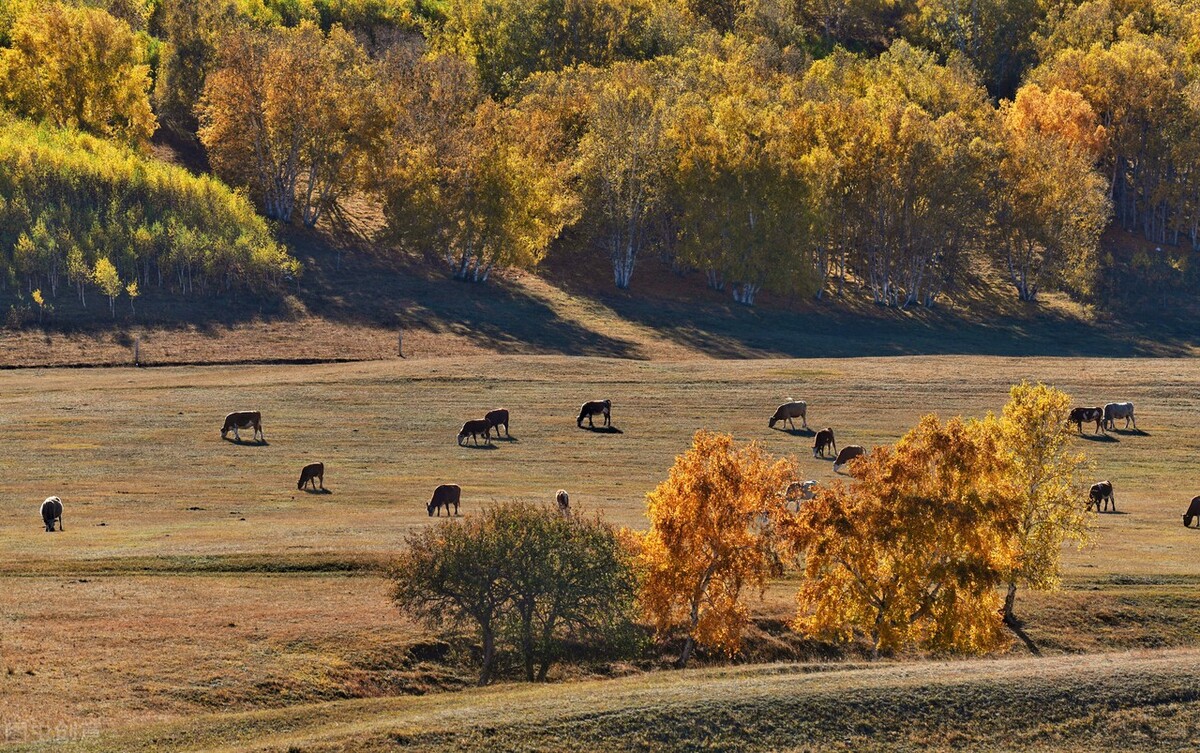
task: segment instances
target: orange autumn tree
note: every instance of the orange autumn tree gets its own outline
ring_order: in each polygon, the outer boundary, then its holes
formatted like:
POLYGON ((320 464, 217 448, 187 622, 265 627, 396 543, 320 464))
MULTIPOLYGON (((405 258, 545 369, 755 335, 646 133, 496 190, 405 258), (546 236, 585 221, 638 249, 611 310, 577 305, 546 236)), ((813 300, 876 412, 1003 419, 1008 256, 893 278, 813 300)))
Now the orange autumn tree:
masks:
POLYGON ((647 495, 650 529, 641 542, 640 563, 644 576, 640 599, 643 611, 661 637, 678 625, 686 628, 687 638, 678 663, 684 667, 697 644, 730 654, 735 653, 750 615, 741 595, 746 586, 764 589, 767 578, 780 568, 775 553, 775 522, 787 514, 782 492, 794 477, 794 463, 772 457, 755 442, 738 448, 730 435, 700 430, 694 435, 692 448, 676 459, 667 479, 647 495))
POLYGON ((784 529, 793 546, 805 554, 805 577, 797 594, 796 630, 811 637, 846 639, 864 634, 871 644, 874 658, 912 643, 927 649, 980 653, 1002 646, 1007 639, 1000 617, 1000 597, 996 588, 1018 552, 1013 535, 1020 505, 1008 477, 1009 465, 997 419, 968 422, 955 418, 943 424, 932 414, 924 418, 893 447, 879 447, 855 463, 853 482, 837 482, 821 490, 784 529))

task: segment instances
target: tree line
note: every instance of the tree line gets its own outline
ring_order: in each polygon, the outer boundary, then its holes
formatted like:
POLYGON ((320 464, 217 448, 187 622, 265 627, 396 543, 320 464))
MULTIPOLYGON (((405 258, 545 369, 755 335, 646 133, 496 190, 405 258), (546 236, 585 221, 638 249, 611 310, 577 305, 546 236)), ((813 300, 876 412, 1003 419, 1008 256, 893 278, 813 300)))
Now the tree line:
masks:
POLYGON ((515 502, 413 532, 390 574, 398 607, 434 627, 468 631, 481 645, 481 685, 492 681, 505 651, 519 658, 527 680, 542 680, 569 643, 601 657, 636 656, 639 619, 662 641, 680 639, 677 665, 687 665, 697 648, 729 656, 736 654, 751 620, 749 597, 789 570, 800 576, 792 628, 809 639, 863 643, 873 658, 914 647, 927 652, 983 654, 1007 647, 1012 632, 1025 639, 1015 609, 1018 589, 1052 590, 1058 586, 1064 543, 1087 544, 1091 530, 1079 476, 1086 459, 1072 448, 1067 418, 1071 398, 1054 388, 1024 383, 1013 387, 1003 413, 978 419, 925 417, 894 445, 879 447, 852 463, 849 480, 827 484, 793 510, 783 491, 796 480, 795 460, 773 458, 754 442, 740 446, 728 435, 700 430, 664 480, 647 495, 647 531, 620 530, 598 519, 515 502))
POLYGON ((43 128, 0 114, 0 283, 30 295, 41 317, 61 290, 73 290, 86 307, 88 290, 97 290, 108 299, 111 314, 116 297, 127 294, 131 306, 141 290, 162 287, 188 294, 244 286, 257 287, 275 285, 300 273, 298 262, 276 241, 270 228, 245 197, 211 176, 194 176, 186 170, 147 158, 119 144, 74 131, 43 128))
POLYGON ((762 292, 820 297, 859 289, 881 306, 932 306, 986 268, 1022 301, 1052 289, 1097 302, 1122 297, 1132 287, 1178 287, 1193 282, 1194 266, 1171 247, 1200 247, 1200 212, 1190 165, 1199 134, 1192 98, 1195 11, 1179 1, 1025 0, 787 3, 770 0, 454 0, 440 4, 403 0, 113 0, 85 4, 62 0, 5 0, 0 5, 1 100, 13 114, 141 147, 159 127, 202 145, 214 174, 248 193, 268 220, 312 226, 335 216, 348 195, 370 196, 383 209, 390 244, 440 258, 455 278, 483 282, 497 266, 535 267, 549 253, 604 258, 616 288, 630 287, 648 259, 664 260, 678 274, 695 273, 747 306, 762 292), (1118 259, 1100 247, 1110 222, 1170 249, 1118 259))

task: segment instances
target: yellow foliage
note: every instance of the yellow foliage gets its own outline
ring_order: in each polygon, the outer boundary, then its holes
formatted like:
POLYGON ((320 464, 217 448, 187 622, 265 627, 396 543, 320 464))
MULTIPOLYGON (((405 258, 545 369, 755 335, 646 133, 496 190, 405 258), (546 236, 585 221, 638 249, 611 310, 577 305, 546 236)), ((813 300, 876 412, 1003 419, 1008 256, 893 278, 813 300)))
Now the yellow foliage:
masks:
POLYGON ((58 3, 38 3, 25 6, 10 30, 11 47, 0 51, 0 100, 17 113, 58 126, 74 128, 136 144, 147 141, 158 126, 149 103, 150 74, 144 40, 134 34, 127 24, 96 8, 66 6, 58 3))
POLYGON ((1017 587, 1020 583, 1036 590, 1049 590, 1058 586, 1062 547, 1065 541, 1073 541, 1081 546, 1089 540, 1089 525, 1079 473, 1085 462, 1084 456, 1071 448, 1071 432, 1066 420, 1071 408, 1071 398, 1063 392, 1041 384, 1033 385, 1024 382, 1013 387, 1001 418, 1002 438, 1010 466, 1008 471, 1021 505, 1015 534, 1018 546, 1018 556, 1007 576, 1009 590, 1005 605, 1006 618, 1013 619, 1012 609, 1017 587))
POLYGON ((745 586, 763 588, 767 577, 777 569, 775 522, 787 514, 782 492, 794 477, 794 463, 772 457, 755 443, 736 448, 732 436, 700 430, 694 435, 692 448, 676 459, 667 479, 646 496, 650 529, 641 542, 640 562, 645 574, 639 602, 660 636, 682 624, 689 634, 679 664, 685 664, 695 643, 732 654, 739 648, 742 633, 748 621, 748 610, 741 597, 745 586))
POLYGON ((891 448, 879 447, 857 462, 852 483, 838 482, 820 491, 785 529, 795 549, 805 552, 805 579, 797 593, 796 629, 807 635, 848 639, 856 632, 866 634, 876 655, 913 643, 928 649, 980 653, 1003 646, 1007 640, 999 616, 1000 599, 995 587, 1018 555, 1013 533, 1017 525, 1018 500, 1009 477, 999 421, 966 422, 957 418, 943 424, 930 414, 891 448))

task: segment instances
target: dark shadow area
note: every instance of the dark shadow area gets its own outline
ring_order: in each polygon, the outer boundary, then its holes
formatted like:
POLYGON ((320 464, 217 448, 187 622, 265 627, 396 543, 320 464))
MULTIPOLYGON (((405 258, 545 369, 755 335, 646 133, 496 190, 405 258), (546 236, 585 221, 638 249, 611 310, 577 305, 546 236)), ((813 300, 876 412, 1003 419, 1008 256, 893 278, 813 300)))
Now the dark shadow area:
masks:
POLYGON ((1140 429, 1128 428, 1130 429, 1120 428, 1121 429, 1113 428, 1108 431, 1123 436, 1152 436, 1147 432, 1140 429))
POLYGON ((239 446, 260 447, 269 446, 269 443, 264 439, 259 441, 251 440, 237 439, 230 437, 223 437, 222 440, 239 446))
POLYGON ((814 430, 806 428, 795 429, 789 428, 770 427, 775 431, 787 434, 794 437, 805 437, 809 438, 813 437, 817 434, 814 430))
POLYGON ((623 431, 614 426, 594 426, 596 427, 583 426, 582 429, 595 433, 604 434, 623 434, 623 431))
POLYGON ((1023 629, 1023 622, 1019 619, 1010 619, 1006 618, 1004 622, 1011 632, 1018 637, 1030 652, 1033 656, 1041 656, 1041 651, 1033 640, 1023 629))
POLYGON ((499 448, 496 445, 488 443, 480 444, 465 443, 459 445, 459 447, 476 450, 495 450, 499 448))
POLYGON ((1110 443, 1119 442, 1119 439, 1109 434, 1082 434, 1077 436, 1088 441, 1110 443))
POLYGON ((627 292, 596 285, 598 269, 583 271, 553 259, 548 262, 555 283, 574 295, 595 298, 625 319, 654 329, 667 338, 715 357, 732 358, 760 356, 817 357, 848 357, 928 354, 941 355, 1072 356, 1101 357, 1189 355, 1200 339, 1189 312, 1180 310, 1100 315, 1095 322, 1081 321, 1042 304, 1018 302, 1010 289, 996 289, 978 279, 962 280, 955 304, 901 309, 870 304, 867 291, 848 285, 844 298, 831 294, 818 301, 810 297, 763 294, 755 308, 734 303, 728 291, 718 292, 707 288, 702 274, 673 275, 667 265, 647 259, 627 292))
POLYGON ((331 489, 325 488, 320 488, 314 489, 310 487, 306 487, 302 490, 306 493, 312 495, 329 495, 333 493, 331 489))
MULTIPOLYGON (((1183 308, 1103 312, 1090 322, 1075 318, 1050 306, 1017 302, 1011 292, 971 278, 961 282, 953 304, 903 309, 874 306, 863 289, 848 286, 844 296, 810 297, 762 294, 756 307, 736 305, 729 293, 707 289, 702 274, 674 275, 668 266, 650 258, 643 261, 629 291, 616 291, 603 261, 568 249, 551 256, 541 273, 575 300, 568 305, 605 307, 632 324, 648 328, 664 340, 717 358, 931 355, 1064 356, 1108 357, 1190 355, 1200 344, 1195 314, 1183 308)), ((52 318, 41 326, 47 334, 110 335, 132 349, 131 326, 171 331, 194 330, 215 340, 236 325, 297 321, 312 316, 332 323, 446 335, 495 352, 645 358, 644 345, 587 326, 588 316, 567 320, 528 287, 497 274, 483 285, 453 281, 441 259, 418 258, 361 237, 283 227, 280 237, 305 268, 299 281, 267 295, 236 288, 182 295, 153 283, 142 287, 135 315, 124 298, 118 302, 115 322, 94 290, 84 308, 69 285, 59 289, 52 318)), ((0 312, 29 304, 12 286, 0 293, 0 312)), ((347 353, 295 353, 296 362, 336 361, 347 353)), ((185 145, 171 144, 190 169, 203 169, 202 153, 189 156, 185 145)), ((39 327, 27 317, 25 329, 39 327)))

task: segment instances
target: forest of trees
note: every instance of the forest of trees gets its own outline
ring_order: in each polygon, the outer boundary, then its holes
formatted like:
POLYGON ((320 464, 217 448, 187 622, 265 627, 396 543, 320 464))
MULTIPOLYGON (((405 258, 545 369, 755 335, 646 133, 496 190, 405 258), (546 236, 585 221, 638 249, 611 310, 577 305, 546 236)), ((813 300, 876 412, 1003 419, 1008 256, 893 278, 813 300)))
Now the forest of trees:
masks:
POLYGON ((753 305, 760 291, 805 296, 861 295, 885 307, 929 306, 984 277, 994 294, 1032 301, 1049 289, 1102 305, 1161 291, 1187 292, 1198 282, 1189 254, 1200 249, 1200 58, 1200 10, 1180 0, 796 0, 175 0, 0 0, 0 105, 6 110, 0 176, 0 276, 5 284, 56 295, 64 278, 84 296, 104 258, 124 284, 163 285, 182 293, 265 286, 301 272, 272 236, 272 224, 316 225, 335 217, 347 196, 374 201, 386 219, 385 247, 436 257, 455 278, 483 283, 497 266, 534 267, 549 254, 603 259, 617 288, 635 287, 646 274, 697 274, 741 304, 753 305), (155 161, 147 145, 159 130, 202 148, 214 177, 197 177, 155 161), (1144 238, 1136 253, 1115 254, 1102 241, 1105 231, 1144 238))

